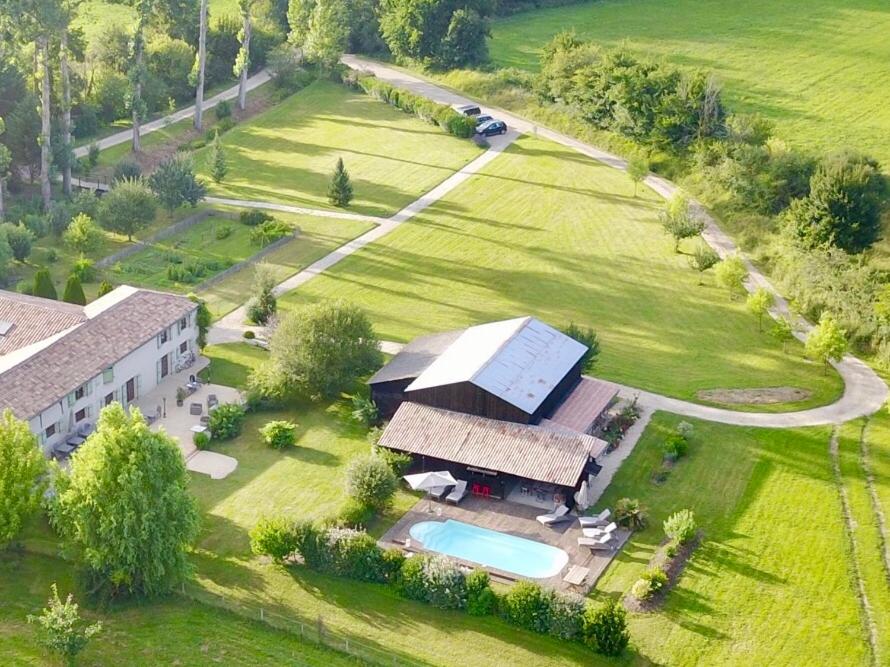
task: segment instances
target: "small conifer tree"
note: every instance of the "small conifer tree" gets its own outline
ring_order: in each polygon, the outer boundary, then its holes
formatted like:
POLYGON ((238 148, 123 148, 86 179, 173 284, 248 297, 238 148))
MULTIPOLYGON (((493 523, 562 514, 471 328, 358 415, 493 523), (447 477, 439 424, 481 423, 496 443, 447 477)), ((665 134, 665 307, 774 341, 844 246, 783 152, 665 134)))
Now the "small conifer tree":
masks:
POLYGON ((58 299, 58 294, 53 284, 51 276, 48 269, 44 268, 39 270, 35 273, 34 280, 33 295, 40 297, 56 300, 58 299))
POLYGON ((347 207, 353 198, 353 189, 348 172, 345 168, 342 158, 339 158, 333 175, 328 194, 330 203, 339 207, 347 207))
POLYGON ((211 177, 215 183, 221 183, 228 172, 228 167, 225 152, 221 144, 219 133, 217 129, 212 143, 210 156, 211 166, 211 177))
POLYGON ((72 274, 68 278, 63 295, 63 301, 74 304, 81 305, 86 305, 86 299, 80 279, 76 274, 72 274))

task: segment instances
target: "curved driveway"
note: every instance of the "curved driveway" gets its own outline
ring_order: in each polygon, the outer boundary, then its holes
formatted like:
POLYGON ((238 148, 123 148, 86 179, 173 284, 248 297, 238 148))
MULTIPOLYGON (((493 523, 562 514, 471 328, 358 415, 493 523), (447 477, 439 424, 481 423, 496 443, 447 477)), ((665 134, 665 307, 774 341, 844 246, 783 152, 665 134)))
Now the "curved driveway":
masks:
MULTIPOLYGON (((841 362, 833 364, 843 379, 846 386, 842 398, 830 405, 791 413, 769 413, 743 412, 706 406, 628 387, 622 387, 621 394, 628 397, 636 395, 644 406, 697 418, 736 425, 781 428, 839 423, 874 413, 882 407, 888 398, 888 387, 870 367, 853 355, 846 355, 841 362)), ((749 273, 746 288, 750 291, 763 287, 775 294, 776 304, 771 313, 774 317, 781 316, 795 322, 799 339, 804 340, 812 325, 799 318, 795 321, 789 310, 787 302, 756 266, 740 252, 730 237, 721 230, 714 219, 704 208, 697 204, 697 212, 705 223, 704 239, 722 257, 737 253, 745 260, 749 273)), ((375 61, 348 54, 342 60, 349 68, 372 72, 377 78, 444 104, 466 104, 476 101, 403 71, 375 61)), ((512 129, 542 137, 568 147, 619 170, 626 170, 627 164, 622 158, 498 108, 482 106, 484 111, 505 120, 512 129)), ((679 190, 678 186, 660 177, 650 174, 645 181, 650 188, 667 200, 679 190)))

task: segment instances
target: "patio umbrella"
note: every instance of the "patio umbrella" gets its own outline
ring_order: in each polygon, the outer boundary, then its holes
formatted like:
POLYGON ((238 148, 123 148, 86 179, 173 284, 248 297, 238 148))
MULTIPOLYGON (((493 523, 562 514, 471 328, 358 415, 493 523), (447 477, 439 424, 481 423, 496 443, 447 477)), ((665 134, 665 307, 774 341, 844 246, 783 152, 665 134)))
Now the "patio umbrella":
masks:
POLYGON ((574 497, 579 509, 583 511, 590 505, 589 490, 589 486, 586 480, 582 482, 579 490, 574 497))
MULTIPOLYGON (((453 486, 457 484, 457 480, 447 471, 440 471, 436 472, 430 472, 407 475, 403 477, 412 489, 417 490, 425 490, 428 494, 434 489, 447 486, 453 486)), ((428 507, 428 511, 431 507, 431 498, 428 507)))

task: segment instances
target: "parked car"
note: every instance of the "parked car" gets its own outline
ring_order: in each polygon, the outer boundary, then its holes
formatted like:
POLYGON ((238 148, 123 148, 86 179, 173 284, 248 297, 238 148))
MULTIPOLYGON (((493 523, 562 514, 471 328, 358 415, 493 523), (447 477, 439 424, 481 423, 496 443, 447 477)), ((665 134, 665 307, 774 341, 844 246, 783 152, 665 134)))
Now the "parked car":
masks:
POLYGON ((493 120, 476 127, 476 133, 486 137, 497 135, 502 135, 506 133, 508 128, 505 122, 498 120, 493 120))
POLYGON ((489 115, 481 115, 476 118, 476 127, 477 129, 486 123, 495 119, 489 115))
POLYGON ((481 115, 481 108, 477 105, 470 104, 468 105, 453 105, 453 109, 459 113, 466 116, 477 116, 481 115))

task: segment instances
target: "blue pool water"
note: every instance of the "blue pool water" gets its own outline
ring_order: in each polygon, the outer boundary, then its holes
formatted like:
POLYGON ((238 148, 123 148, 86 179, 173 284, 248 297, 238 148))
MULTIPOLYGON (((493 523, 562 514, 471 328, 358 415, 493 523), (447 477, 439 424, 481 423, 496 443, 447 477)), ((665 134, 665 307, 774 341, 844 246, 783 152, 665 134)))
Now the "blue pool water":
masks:
POLYGON ((409 530, 411 538, 421 543, 426 550, 433 551, 485 566, 531 578, 546 578, 558 574, 568 562, 568 555, 564 550, 542 543, 453 520, 441 521, 427 521, 414 524, 409 530))

